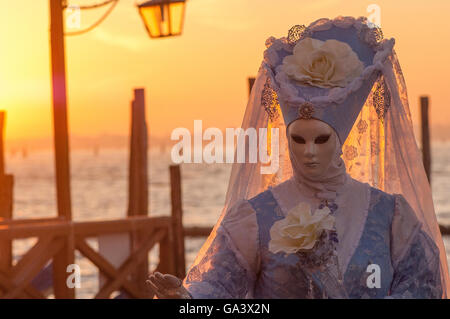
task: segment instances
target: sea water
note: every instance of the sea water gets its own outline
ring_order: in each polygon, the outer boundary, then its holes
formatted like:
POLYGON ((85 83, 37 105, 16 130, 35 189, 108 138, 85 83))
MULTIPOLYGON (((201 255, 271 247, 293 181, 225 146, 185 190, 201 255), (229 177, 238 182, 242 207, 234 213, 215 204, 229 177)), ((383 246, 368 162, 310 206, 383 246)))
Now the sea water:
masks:
MULTIPOLYGON (((123 218, 126 216, 128 197, 128 171, 129 151, 125 149, 101 149, 99 150, 73 150, 70 155, 71 173, 72 213, 74 221, 88 221, 123 218)), ((53 151, 29 151, 25 157, 21 154, 6 154, 6 173, 14 175, 14 206, 13 215, 15 219, 47 217, 55 217, 57 213, 54 161, 53 151)), ((181 164, 182 184, 183 220, 184 226, 211 226, 215 224, 223 208, 231 168, 231 164, 181 164)), ((170 215, 170 185, 169 176, 170 154, 153 149, 149 154, 149 176, 150 216, 170 215)), ((432 175, 433 198, 439 222, 450 224, 450 197, 448 193, 450 186, 450 143, 434 143, 432 153, 433 158, 432 175)), ((76 289, 76 298, 92 298, 98 289, 98 270, 92 263, 77 252, 76 261, 81 270, 81 287, 76 289)), ((205 238, 186 239, 186 267, 189 268, 205 238)), ((15 262, 36 242, 36 239, 15 240, 13 247, 15 262)), ((150 252, 150 265, 153 269, 158 261, 158 246, 150 252)), ((443 239, 447 248, 447 256, 450 257, 450 237, 443 239)), ((94 249, 98 249, 98 243, 94 238, 87 241, 94 249)))

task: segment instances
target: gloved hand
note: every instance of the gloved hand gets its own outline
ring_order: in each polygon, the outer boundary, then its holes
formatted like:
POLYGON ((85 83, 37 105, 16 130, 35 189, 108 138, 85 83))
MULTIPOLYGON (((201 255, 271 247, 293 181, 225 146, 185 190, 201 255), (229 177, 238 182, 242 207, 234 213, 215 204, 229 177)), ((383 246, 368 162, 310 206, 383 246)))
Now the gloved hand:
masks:
POLYGON ((148 279, 146 283, 149 287, 156 295, 160 299, 192 299, 192 297, 186 289, 182 285, 182 280, 173 275, 167 274, 162 274, 158 272, 149 275, 148 279))

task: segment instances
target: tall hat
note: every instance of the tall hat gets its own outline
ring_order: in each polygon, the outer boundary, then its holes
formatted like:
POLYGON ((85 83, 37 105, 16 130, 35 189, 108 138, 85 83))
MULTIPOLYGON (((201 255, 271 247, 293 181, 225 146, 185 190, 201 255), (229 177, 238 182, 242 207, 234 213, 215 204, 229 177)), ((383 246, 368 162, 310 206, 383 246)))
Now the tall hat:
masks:
MULTIPOLYGON (((333 20, 325 19, 319 19, 307 27, 296 25, 289 30, 288 36, 277 39, 271 36, 266 42, 266 49, 262 66, 266 69, 268 77, 262 95, 261 102, 270 115, 277 113, 271 108, 278 103, 281 109, 286 127, 292 122, 300 118, 314 118, 322 121, 334 128, 341 142, 344 143, 360 111, 379 76, 381 76, 385 61, 392 52, 395 39, 383 40, 381 29, 370 23, 363 17, 356 19, 352 17, 339 17, 333 20), (275 97, 277 103, 272 103, 275 97)), ((390 99, 389 90, 385 86, 377 89, 374 98, 390 99)))

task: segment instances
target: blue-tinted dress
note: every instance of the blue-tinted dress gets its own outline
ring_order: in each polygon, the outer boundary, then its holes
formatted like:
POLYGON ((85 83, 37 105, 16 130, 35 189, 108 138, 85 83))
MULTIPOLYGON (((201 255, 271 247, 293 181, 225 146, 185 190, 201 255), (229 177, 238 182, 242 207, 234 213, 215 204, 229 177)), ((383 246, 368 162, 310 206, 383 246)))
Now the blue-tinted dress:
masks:
MULTIPOLYGON (((426 234, 411 208, 402 195, 392 195, 353 180, 356 189, 367 193, 367 207, 341 221, 340 248, 339 254, 344 286, 349 298, 441 298, 442 292, 439 262, 439 251, 433 240, 426 234), (368 278, 376 272, 378 276, 378 285, 368 284, 368 278), (370 268, 370 265, 377 265, 378 269, 370 268)), ((269 251, 270 229, 274 223, 285 217, 281 197, 276 195, 284 187, 290 192, 293 188, 286 184, 280 187, 269 189, 248 200, 239 201, 227 213, 217 229, 216 236, 200 261, 189 270, 183 284, 193 298, 304 298, 311 297, 311 283, 303 272, 296 254, 273 253, 269 251)), ((313 283, 313 297, 321 298, 322 294, 320 284, 313 283)), ((340 205, 344 207, 354 195, 351 191, 340 205)), ((285 198, 302 197, 294 191, 285 198)))

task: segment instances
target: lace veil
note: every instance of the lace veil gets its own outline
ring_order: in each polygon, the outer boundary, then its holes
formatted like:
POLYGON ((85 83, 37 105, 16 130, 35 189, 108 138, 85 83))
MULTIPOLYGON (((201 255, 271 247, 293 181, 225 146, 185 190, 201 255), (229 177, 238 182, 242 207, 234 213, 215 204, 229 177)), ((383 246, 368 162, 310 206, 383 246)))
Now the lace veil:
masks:
MULTIPOLYGON (((242 123, 242 129, 255 128, 266 128, 268 133, 265 137, 268 156, 274 155, 270 159, 277 162, 279 168, 276 172, 269 174, 260 173, 267 165, 258 160, 255 164, 249 162, 248 142, 245 163, 233 163, 224 207, 216 225, 197 255, 192 267, 200 261, 216 236, 216 231, 228 209, 239 200, 251 198, 259 193, 292 177, 292 169, 289 157, 288 142, 285 133, 286 129, 276 91, 273 86, 274 77, 268 66, 273 58, 270 48, 276 46, 288 46, 310 32, 329 29, 334 26, 364 26, 366 40, 373 45, 391 46, 377 67, 379 72, 365 100, 343 145, 342 150, 347 172, 353 178, 389 193, 402 194, 413 209, 418 219, 424 224, 424 229, 437 245, 440 251, 440 265, 442 277, 443 297, 446 298, 450 287, 446 253, 434 210, 430 186, 423 167, 421 153, 417 146, 414 136, 405 82, 397 56, 392 47, 393 40, 382 40, 381 30, 377 28, 369 29, 365 18, 339 17, 333 20, 321 19, 307 27, 297 25, 291 29, 287 37, 281 38, 278 42, 272 37, 266 41, 267 50, 253 86, 242 123), (272 136, 271 129, 278 129, 278 136, 272 136)), ((333 94, 335 99, 339 99, 339 94, 333 94)))

